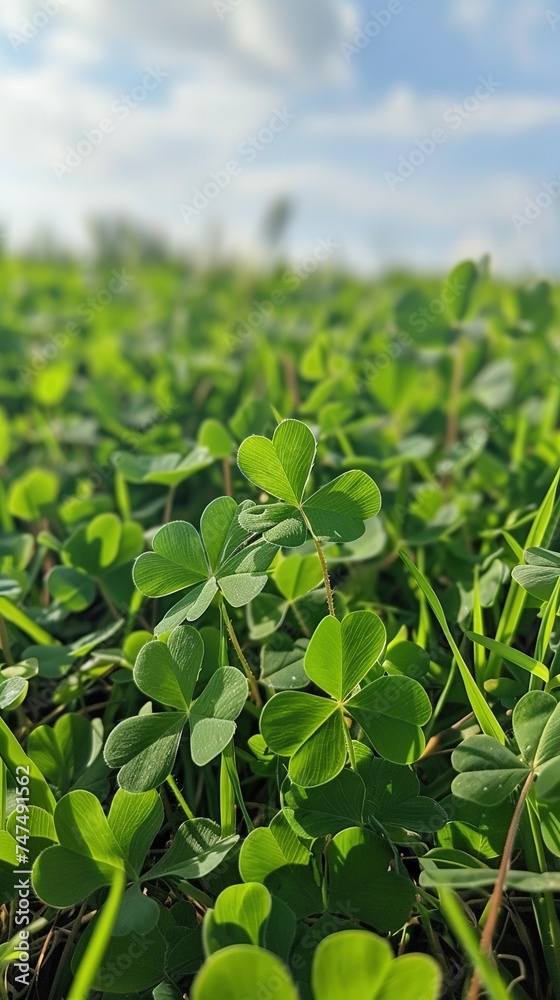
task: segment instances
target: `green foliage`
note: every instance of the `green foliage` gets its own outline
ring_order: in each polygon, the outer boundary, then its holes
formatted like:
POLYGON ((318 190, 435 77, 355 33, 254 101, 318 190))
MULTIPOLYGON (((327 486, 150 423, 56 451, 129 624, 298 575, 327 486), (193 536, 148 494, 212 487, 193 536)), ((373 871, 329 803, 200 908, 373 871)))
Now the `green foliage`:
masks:
POLYGON ((283 274, 192 273, 176 260, 164 267, 135 262, 135 283, 88 320, 82 310, 94 280, 106 286, 105 263, 91 264, 86 279, 75 264, 2 258, 0 396, 0 898, 6 909, 0 968, 14 961, 15 870, 31 870, 30 967, 38 970, 30 1000, 94 993, 109 1000, 296 998, 300 1000, 408 999, 466 995, 475 966, 489 996, 560 1000, 560 927, 554 895, 560 890, 560 611, 558 289, 544 281, 525 289, 490 280, 486 262, 461 262, 445 280, 392 275, 375 282, 312 274, 255 327, 247 318, 247 303, 273 301, 283 274), (52 358, 51 331, 63 332, 70 321, 74 329, 52 358))

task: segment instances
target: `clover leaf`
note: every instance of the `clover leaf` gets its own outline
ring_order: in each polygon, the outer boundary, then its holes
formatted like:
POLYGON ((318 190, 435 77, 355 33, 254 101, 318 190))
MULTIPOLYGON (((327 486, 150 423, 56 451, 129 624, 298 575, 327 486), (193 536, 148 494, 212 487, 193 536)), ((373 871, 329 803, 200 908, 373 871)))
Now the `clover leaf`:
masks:
POLYGON ((394 959, 388 942, 367 931, 350 929, 343 933, 331 934, 319 943, 313 959, 312 980, 314 1000, 338 1000, 341 996, 349 1000, 395 1000, 418 1000, 420 983, 422 1000, 435 1000, 440 995, 441 973, 435 960, 424 954, 406 954, 394 959))
POLYGON ((380 493, 375 483, 365 472, 357 470, 346 471, 304 500, 304 493, 315 461, 316 443, 311 430, 302 421, 287 419, 278 425, 271 440, 259 435, 253 435, 243 441, 238 451, 238 464, 241 471, 253 484, 278 499, 279 503, 255 506, 244 510, 240 515, 240 522, 248 531, 262 533, 266 540, 282 546, 298 546, 304 543, 310 532, 321 541, 348 542, 361 536, 365 529, 364 522, 378 513, 381 505, 380 493))
POLYGON ((511 574, 518 584, 532 596, 541 601, 548 601, 560 576, 560 553, 536 547, 530 547, 523 554, 525 563, 514 567, 511 574))
POLYGON ((134 669, 134 682, 145 695, 174 710, 156 714, 144 714, 121 721, 109 736, 105 748, 105 760, 110 767, 119 767, 118 781, 120 786, 132 792, 141 792, 155 788, 168 777, 173 767, 184 727, 189 721, 191 757, 197 766, 202 766, 216 757, 230 743, 235 731, 235 721, 244 707, 247 696, 247 682, 239 670, 229 666, 219 667, 212 675, 200 695, 195 700, 194 691, 204 658, 204 643, 199 633, 190 626, 179 626, 172 631, 167 642, 156 640, 146 643, 139 652, 134 669))
POLYGON ((385 629, 379 617, 369 610, 349 613, 341 622, 331 616, 324 618, 314 632, 306 652, 304 666, 308 677, 331 698, 326 698, 300 691, 281 691, 265 705, 260 722, 262 735, 269 748, 279 755, 290 757, 289 774, 291 781, 304 787, 321 785, 336 777, 346 763, 349 739, 344 713, 357 720, 379 754, 397 763, 410 763, 420 757, 425 745, 421 725, 428 721, 431 711, 428 697, 419 682, 404 676, 379 677, 356 692, 357 686, 378 661, 385 645, 385 629))
POLYGON ((219 826, 206 818, 186 821, 177 829, 169 848, 156 864, 145 873, 141 874, 149 849, 163 822, 163 808, 159 795, 153 790, 135 795, 119 788, 106 816, 98 799, 92 793, 82 790, 71 791, 60 799, 54 811, 54 826, 58 843, 43 850, 33 865, 33 886, 38 897, 49 905, 59 908, 71 906, 85 899, 98 889, 111 885, 116 870, 122 871, 130 883, 119 912, 117 933, 125 934, 132 930, 143 933, 156 925, 158 918, 156 901, 140 891, 141 884, 160 879, 168 880, 201 878, 217 867, 237 842, 237 834, 222 839, 219 826))
POLYGON ((59 843, 49 847, 40 854, 33 867, 33 886, 38 897, 50 905, 57 907, 67 907, 83 900, 97 889, 111 884, 116 870, 125 871, 128 881, 136 881, 150 845, 162 822, 163 810, 159 796, 153 791, 140 796, 133 796, 121 789, 116 794, 107 818, 97 797, 86 790, 76 790, 63 795, 54 809, 54 825, 59 843))
POLYGON ((514 734, 518 745, 518 754, 500 744, 492 738, 484 735, 473 736, 458 747, 452 755, 453 766, 459 772, 452 784, 453 794, 484 806, 499 804, 533 773, 536 778, 536 799, 546 804, 560 802, 560 705, 550 693, 534 690, 524 695, 515 706, 512 718, 514 734))
POLYGON ((133 575, 136 586, 146 596, 159 597, 185 590, 186 594, 165 616, 155 630, 156 636, 186 621, 195 621, 205 612, 218 590, 232 607, 244 606, 261 592, 268 580, 267 571, 277 551, 274 545, 260 541, 245 546, 250 532, 240 525, 239 517, 242 512, 253 505, 250 500, 237 505, 231 497, 220 497, 210 503, 203 512, 200 523, 200 533, 187 521, 174 521, 166 524, 155 533, 152 543, 153 551, 141 554, 134 564, 133 575))
POLYGON ((256 882, 227 886, 219 895, 213 908, 206 911, 203 924, 203 939, 205 951, 208 955, 234 944, 249 943, 266 947, 287 961, 296 931, 296 918, 294 913, 280 900, 272 895, 263 884, 256 882))

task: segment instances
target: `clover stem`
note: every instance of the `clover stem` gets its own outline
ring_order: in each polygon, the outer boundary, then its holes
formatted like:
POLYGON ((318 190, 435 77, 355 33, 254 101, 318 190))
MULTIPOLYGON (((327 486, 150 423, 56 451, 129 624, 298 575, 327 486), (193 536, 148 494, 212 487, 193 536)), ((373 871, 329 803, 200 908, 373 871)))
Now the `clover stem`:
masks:
POLYGON ((243 652, 239 642, 232 623, 227 613, 224 602, 222 601, 221 608, 224 621, 232 643, 248 680, 250 690, 251 698, 257 707, 262 707, 262 701, 257 683, 249 664, 243 652))
POLYGON ((7 665, 11 667, 14 663, 14 659, 11 650, 7 629, 4 619, 0 614, 0 645, 7 665))
POLYGON ((180 790, 172 775, 169 775, 166 780, 167 783, 173 792, 177 800, 181 806, 185 814, 189 820, 196 819, 186 800, 180 790))
POLYGON ((228 455, 223 460, 222 464, 224 488, 225 495, 229 496, 233 496, 231 470, 231 461, 228 455))
MULTIPOLYGON (((516 836, 525 802, 535 776, 535 772, 531 771, 523 786, 510 824, 498 873, 498 877, 491 895, 486 922, 480 940, 480 950, 490 957, 492 952, 492 942, 501 906, 506 879, 510 864, 516 836)), ((481 982, 477 971, 475 971, 471 980, 467 1000, 478 1000, 480 993, 481 982)))
POLYGON ((333 594, 329 576, 327 564, 324 553, 319 541, 315 535, 308 519, 303 509, 300 508, 303 518, 313 540, 318 556, 320 562, 327 599, 328 610, 330 615, 336 618, 336 613, 334 605, 333 594))
POLYGON ((357 771, 357 767, 356 758, 350 731, 348 727, 344 718, 343 717, 344 733, 349 757, 352 770, 357 771))
POLYGON ((173 504, 176 490, 176 484, 170 486, 167 497, 164 510, 164 523, 167 523, 171 520, 173 504))

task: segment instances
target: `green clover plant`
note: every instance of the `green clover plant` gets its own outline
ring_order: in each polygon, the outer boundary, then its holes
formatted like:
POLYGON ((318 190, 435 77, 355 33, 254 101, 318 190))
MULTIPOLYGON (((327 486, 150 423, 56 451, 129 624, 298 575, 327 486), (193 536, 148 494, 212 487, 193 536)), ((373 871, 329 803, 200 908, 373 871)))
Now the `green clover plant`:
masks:
POLYGON ((231 497, 220 497, 210 503, 203 512, 200 522, 200 535, 190 523, 183 521, 173 521, 160 528, 155 534, 152 541, 153 551, 141 554, 134 564, 133 576, 138 590, 150 597, 159 597, 186 590, 185 596, 170 610, 156 627, 155 634, 159 635, 186 621, 195 621, 205 612, 218 592, 233 607, 241 607, 247 604, 261 592, 268 580, 267 571, 277 552, 276 546, 260 541, 247 544, 250 534, 240 523, 241 514, 254 506, 250 500, 238 505, 231 497))
POLYGON ((168 712, 141 714, 118 723, 105 744, 105 759, 109 767, 119 767, 118 779, 120 787, 133 792, 141 792, 156 788, 171 774, 185 725, 189 723, 191 756, 197 766, 203 766, 220 754, 231 741, 235 731, 235 721, 243 709, 247 696, 247 681, 238 669, 228 666, 217 668, 200 694, 195 699, 194 694, 204 655, 204 644, 199 632, 190 626, 179 626, 170 633, 167 643, 156 639, 143 646, 137 658, 134 670, 134 682, 145 695, 172 709, 168 712))
POLYGON ((282 691, 272 697, 263 710, 260 727, 265 743, 278 755, 290 758, 289 774, 292 781, 305 787, 320 785, 333 779, 353 756, 352 744, 345 716, 349 716, 358 723, 381 755, 397 763, 410 763, 420 756, 426 744, 420 727, 427 722, 431 713, 430 703, 425 691, 417 681, 405 676, 384 676, 378 661, 385 647, 386 635, 382 620, 370 610, 349 613, 341 622, 331 616, 324 618, 314 633, 305 654, 304 667, 308 677, 328 698, 301 691, 282 691), (360 684, 369 673, 370 681, 358 690, 360 684))

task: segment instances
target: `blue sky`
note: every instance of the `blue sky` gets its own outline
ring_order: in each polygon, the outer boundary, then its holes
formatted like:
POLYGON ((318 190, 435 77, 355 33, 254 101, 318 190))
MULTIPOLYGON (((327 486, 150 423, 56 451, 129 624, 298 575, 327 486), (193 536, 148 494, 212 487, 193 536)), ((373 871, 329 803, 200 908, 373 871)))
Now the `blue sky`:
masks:
POLYGON ((85 247, 88 219, 99 213, 129 215, 163 232, 175 246, 262 259, 261 227, 264 214, 277 199, 287 196, 294 210, 282 247, 296 261, 311 251, 318 238, 333 238, 339 264, 374 273, 396 265, 425 270, 450 268, 460 258, 491 252, 498 273, 557 275, 560 269, 560 196, 543 186, 560 177, 558 57, 560 42, 560 0, 381 0, 376 5, 362 0, 154 0, 15 0, 0 11, 0 91, 4 120, 0 141, 1 217, 11 246, 24 245, 41 226, 48 225, 64 243, 85 247))

